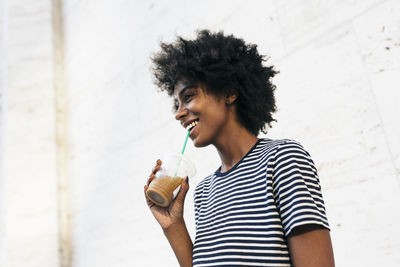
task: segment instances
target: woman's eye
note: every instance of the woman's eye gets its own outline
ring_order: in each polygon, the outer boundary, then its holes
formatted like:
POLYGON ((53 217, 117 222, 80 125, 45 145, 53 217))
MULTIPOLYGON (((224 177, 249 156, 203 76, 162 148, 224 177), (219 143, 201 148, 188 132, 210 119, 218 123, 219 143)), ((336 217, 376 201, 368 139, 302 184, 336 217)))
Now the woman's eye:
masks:
POLYGON ((190 100, 193 95, 194 94, 185 94, 184 97, 185 101, 186 101, 190 100))

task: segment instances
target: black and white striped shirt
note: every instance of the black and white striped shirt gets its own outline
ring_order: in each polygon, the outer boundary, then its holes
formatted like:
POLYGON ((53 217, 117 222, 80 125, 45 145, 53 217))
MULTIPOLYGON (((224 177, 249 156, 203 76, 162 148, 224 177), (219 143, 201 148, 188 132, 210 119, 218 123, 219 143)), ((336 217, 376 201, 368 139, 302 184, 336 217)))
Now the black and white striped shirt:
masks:
POLYGON ((204 179, 197 185, 194 195, 195 208, 196 236, 193 251, 193 266, 197 267, 204 266, 292 266, 286 238, 296 226, 308 224, 317 224, 329 229, 316 168, 310 156, 299 143, 288 139, 281 140, 259 139, 252 149, 233 167, 228 171, 221 174, 220 169, 204 179))

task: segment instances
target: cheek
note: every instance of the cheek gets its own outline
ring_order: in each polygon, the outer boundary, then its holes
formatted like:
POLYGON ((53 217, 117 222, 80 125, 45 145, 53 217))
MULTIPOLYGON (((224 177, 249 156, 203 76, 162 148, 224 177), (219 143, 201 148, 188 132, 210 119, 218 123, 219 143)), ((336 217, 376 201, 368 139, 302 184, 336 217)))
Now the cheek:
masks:
POLYGON ((186 106, 187 109, 191 112, 196 115, 202 113, 204 109, 205 111, 206 105, 202 104, 200 101, 194 100, 195 101, 190 101, 186 106))
POLYGON ((226 118, 225 113, 223 110, 219 109, 210 109, 207 115, 207 121, 210 126, 217 128, 223 124, 225 122, 226 118))

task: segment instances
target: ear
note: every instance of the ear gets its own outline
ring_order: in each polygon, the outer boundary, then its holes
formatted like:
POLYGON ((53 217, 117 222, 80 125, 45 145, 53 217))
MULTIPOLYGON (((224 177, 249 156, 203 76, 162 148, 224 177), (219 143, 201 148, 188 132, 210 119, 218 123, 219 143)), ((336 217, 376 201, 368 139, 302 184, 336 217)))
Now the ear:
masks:
POLYGON ((230 94, 232 95, 228 95, 227 94, 226 99, 225 101, 227 105, 231 105, 236 101, 237 97, 237 95, 235 94, 230 94))

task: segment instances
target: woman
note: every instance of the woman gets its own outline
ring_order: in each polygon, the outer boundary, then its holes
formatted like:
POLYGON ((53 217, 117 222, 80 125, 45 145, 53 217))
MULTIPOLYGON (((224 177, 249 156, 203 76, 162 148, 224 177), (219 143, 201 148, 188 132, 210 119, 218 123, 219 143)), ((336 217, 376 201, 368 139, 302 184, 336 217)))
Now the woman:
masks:
MULTIPOLYGON (((193 244, 187 230, 183 216, 184 201, 189 187, 188 179, 181 184, 181 188, 175 200, 166 209, 157 206, 147 199, 147 203, 152 213, 162 228, 181 266, 294 266, 299 267, 334 266, 333 254, 328 225, 317 172, 311 157, 298 142, 286 139, 278 140, 256 138, 260 131, 266 132, 265 125, 274 121, 272 115, 276 110, 273 85, 270 79, 277 73, 273 68, 263 66, 264 57, 257 53, 256 45, 247 44, 241 39, 205 30, 199 32, 195 40, 178 39, 172 44, 161 43, 161 51, 153 57, 154 71, 157 85, 175 99, 175 118, 190 131, 190 137, 197 148, 212 145, 216 148, 221 160, 220 168, 197 184, 194 196, 196 227, 196 238, 193 244)), ((144 189, 145 192, 163 162, 158 159, 144 189)))

